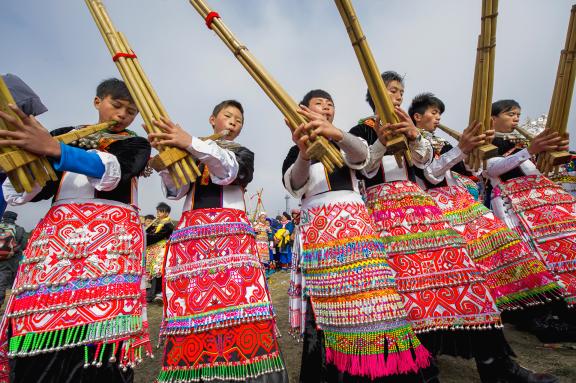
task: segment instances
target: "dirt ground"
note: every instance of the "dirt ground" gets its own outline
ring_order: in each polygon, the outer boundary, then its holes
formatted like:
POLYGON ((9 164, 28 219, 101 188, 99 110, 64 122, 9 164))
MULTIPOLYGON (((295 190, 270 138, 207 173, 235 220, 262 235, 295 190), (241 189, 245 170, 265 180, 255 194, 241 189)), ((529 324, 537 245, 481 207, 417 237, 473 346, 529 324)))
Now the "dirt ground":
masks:
MULTIPOLYGON (((559 377, 561 383, 576 383, 576 344, 543 345, 532 335, 517 331, 511 326, 507 325, 504 330, 508 340, 518 356, 519 362, 524 366, 537 371, 551 373, 559 377)), ((277 315, 277 324, 283 336, 279 339, 290 377, 290 382, 298 382, 302 344, 298 342, 288 334, 287 290, 289 285, 289 273, 276 273, 269 278, 269 285, 277 315)), ((481 382, 476 371, 474 362, 462 359, 443 356, 439 358, 440 377, 441 383, 477 383, 481 382)), ((162 350, 155 347, 155 359, 147 360, 136 369, 135 383, 148 383, 153 382, 159 370, 162 350)), ((148 311, 151 334, 155 346, 157 341, 158 330, 161 318, 161 305, 151 304, 148 311)))

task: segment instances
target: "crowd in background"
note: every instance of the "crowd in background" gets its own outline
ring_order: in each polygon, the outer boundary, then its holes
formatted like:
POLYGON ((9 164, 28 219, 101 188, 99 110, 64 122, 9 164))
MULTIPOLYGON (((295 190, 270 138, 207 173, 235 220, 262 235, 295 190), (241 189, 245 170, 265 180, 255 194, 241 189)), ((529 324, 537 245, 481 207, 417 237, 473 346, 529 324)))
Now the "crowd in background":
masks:
POLYGON ((300 213, 299 209, 292 209, 290 214, 286 212, 273 218, 267 216, 267 212, 261 212, 257 218, 253 225, 256 232, 257 246, 260 260, 266 270, 266 275, 268 276, 277 271, 289 272, 291 266, 294 241, 295 229, 299 222, 300 217, 300 213))

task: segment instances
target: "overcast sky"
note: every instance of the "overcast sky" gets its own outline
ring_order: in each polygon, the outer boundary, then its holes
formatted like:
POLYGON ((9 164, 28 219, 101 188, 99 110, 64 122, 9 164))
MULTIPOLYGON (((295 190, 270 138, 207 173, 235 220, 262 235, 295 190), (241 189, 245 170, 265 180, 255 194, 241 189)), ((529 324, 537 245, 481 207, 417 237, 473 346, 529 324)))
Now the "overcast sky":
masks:
MULTIPOLYGON (((239 141, 256 153, 255 179, 248 187, 247 199, 260 188, 264 188, 264 205, 270 216, 284 210, 286 192, 281 185, 281 164, 292 142, 281 115, 240 64, 213 32, 209 30, 191 5, 185 0, 109 0, 105 2, 116 28, 125 34, 172 119, 182 124, 190 133, 201 136, 209 134, 211 129, 207 121, 213 106, 223 99, 236 98, 245 106, 245 125, 239 141)), ((364 100, 366 86, 335 3, 325 0, 211 0, 209 4, 279 83, 298 101, 310 89, 323 88, 334 96, 337 111, 334 125, 347 130, 371 112, 364 100)), ((49 110, 40 118, 48 129, 96 122, 97 115, 92 105, 95 88, 102 79, 119 75, 84 2, 77 0, 2 0, 0 7, 0 33, 3 37, 0 73, 13 73, 22 77, 42 98, 49 110)), ((431 90, 447 104, 442 123, 461 131, 467 123, 477 37, 479 33, 481 0, 355 0, 354 4, 363 28, 381 71, 393 69, 406 76, 405 108, 415 94, 431 90)), ((568 0, 508 0, 499 2, 494 99, 515 98, 524 107, 522 120, 548 112, 560 51, 564 44, 571 4, 568 0)), ((163 200, 158 177, 154 176, 140 182, 140 206, 143 213, 153 213, 155 205, 163 200)), ((45 202, 12 209, 20 213, 18 222, 30 230, 50 206, 45 202)), ((173 217, 179 218, 183 201, 172 201, 173 217)), ((144 135, 138 118, 131 128, 144 135)), ((575 118, 572 112, 569 126, 574 126, 575 118)), ((298 201, 290 200, 290 207, 296 206, 298 201)), ((571 139, 573 148, 576 141, 574 133, 571 139)))

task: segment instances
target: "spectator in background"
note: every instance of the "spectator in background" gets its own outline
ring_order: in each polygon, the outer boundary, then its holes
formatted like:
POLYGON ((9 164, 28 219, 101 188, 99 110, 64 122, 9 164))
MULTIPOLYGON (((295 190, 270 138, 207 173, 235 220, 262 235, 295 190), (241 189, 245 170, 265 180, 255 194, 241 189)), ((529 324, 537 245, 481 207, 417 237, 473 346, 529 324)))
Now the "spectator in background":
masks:
POLYGON ((156 207, 157 212, 156 217, 153 221, 146 229, 146 273, 150 283, 150 288, 147 289, 146 296, 147 302, 162 302, 162 282, 164 259, 167 242, 171 235, 174 229, 174 225, 170 217, 171 208, 168 204, 161 202, 156 207))
POLYGON ((269 275, 274 273, 276 269, 276 248, 274 242, 274 236, 276 230, 273 225, 273 218, 266 218, 267 223, 270 230, 269 232, 268 230, 269 253, 270 260, 268 273, 266 274, 269 275))
POLYGON ((269 223, 266 218, 266 212, 261 212, 258 216, 257 221, 252 224, 256 233, 256 246, 259 259, 263 266, 266 272, 267 277, 269 273, 270 263, 269 239, 269 234, 272 231, 269 223))
POLYGON ((155 216, 151 214, 149 214, 143 217, 143 221, 144 229, 147 230, 155 220, 155 216))
POLYGON ((294 226, 289 219, 289 215, 285 212, 282 216, 279 216, 280 223, 281 227, 277 230, 274 236, 275 242, 278 249, 277 255, 278 255, 279 268, 283 271, 288 271, 290 262, 290 237, 291 233, 290 229, 294 230, 294 226))
POLYGON ((19 263, 22 257, 22 253, 26 245, 27 240, 24 228, 15 223, 18 215, 12 211, 5 211, 0 224, 0 308, 3 304, 6 290, 11 287, 14 282, 19 263))

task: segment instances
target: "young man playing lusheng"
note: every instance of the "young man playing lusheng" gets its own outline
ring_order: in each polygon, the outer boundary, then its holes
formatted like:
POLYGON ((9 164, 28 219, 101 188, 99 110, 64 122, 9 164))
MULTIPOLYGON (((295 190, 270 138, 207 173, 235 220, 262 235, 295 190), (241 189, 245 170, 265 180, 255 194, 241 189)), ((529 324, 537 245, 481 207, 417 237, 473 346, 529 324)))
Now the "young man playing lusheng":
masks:
MULTIPOLYGON (((400 297, 396 291, 393 273, 388 264, 382 243, 373 227, 368 212, 359 192, 356 171, 364 167, 369 160, 368 145, 364 141, 333 126, 335 110, 331 95, 322 90, 312 90, 303 98, 301 112, 311 122, 297 128, 292 138, 296 145, 291 148, 283 164, 283 179, 286 190, 302 202, 299 228, 301 243, 299 264, 303 280, 294 279, 293 284, 302 286, 307 307, 298 311, 306 315, 303 328, 304 335, 300 382, 435 382, 436 367, 430 365, 430 354, 419 342, 407 321, 400 297), (346 165, 329 174, 321 163, 307 158, 306 139, 322 136, 334 142, 340 150, 346 165)), ((298 318, 293 316, 293 326, 298 327, 298 318)), ((292 291, 292 303, 298 304, 292 291)))
MULTIPOLYGON (((464 238, 452 227, 434 200, 415 183, 414 169, 405 163, 399 168, 393 155, 386 155, 386 143, 390 132, 405 134, 411 148, 414 167, 423 169, 430 165, 433 155, 430 142, 422 137, 406 112, 401 109, 404 88, 403 79, 397 72, 383 72, 382 77, 400 119, 399 124, 381 124, 376 116, 361 121, 351 132, 365 139, 370 145, 371 160, 363 171, 366 176, 367 204, 386 249, 390 265, 396 274, 396 283, 408 314, 408 319, 415 331, 420 331, 419 338, 425 347, 435 355, 444 354, 475 359, 483 383, 492 383, 507 379, 516 382, 556 382, 556 378, 550 375, 533 373, 521 367, 510 357, 515 355, 503 335, 500 314, 486 284, 483 276, 468 254, 464 238)), ((374 112, 375 106, 368 91, 366 99, 374 112)))
POLYGON ((70 132, 74 127, 57 129, 49 133, 35 119, 14 108, 21 118, 21 122, 0 111, 0 116, 16 130, 2 132, 1 146, 13 145, 49 159, 57 173, 58 180, 49 182, 42 188, 36 185, 31 193, 17 193, 8 180, 4 185, 4 194, 9 205, 17 205, 52 198, 52 207, 33 231, 20 266, 2 324, 2 356, 10 356, 10 380, 21 382, 129 382, 133 380, 133 366, 139 362, 145 353, 150 352, 144 290, 143 267, 144 236, 137 209, 137 178, 145 167, 150 155, 149 142, 127 129, 137 115, 137 109, 125 84, 116 78, 102 81, 97 90, 94 105, 98 112, 98 122, 117 121, 113 127, 89 137, 96 149, 87 150, 59 143, 50 136, 70 132))
POLYGON ((208 120, 215 133, 229 131, 222 139, 204 141, 187 133, 178 125, 166 120, 155 122, 163 132, 148 135, 154 145, 171 145, 187 150, 199 161, 202 175, 195 183, 176 188, 167 172, 162 172, 163 187, 169 199, 186 198, 181 219, 171 237, 165 264, 164 287, 164 312, 161 334, 165 341, 162 369, 158 378, 158 382, 195 382, 215 379, 222 383, 236 381, 287 383, 288 379, 276 337, 274 314, 265 278, 265 273, 256 251, 255 232, 245 212, 244 189, 252 179, 254 168, 254 153, 233 141, 240 133, 244 124, 244 112, 241 104, 234 100, 226 100, 217 105, 208 120))
POLYGON ((413 99, 408 111, 416 126, 431 143, 435 151, 435 155, 431 164, 423 169, 415 169, 417 182, 436 202, 454 229, 460 233, 466 241, 468 253, 486 276, 486 283, 500 310, 516 310, 540 304, 545 304, 561 295, 560 288, 542 262, 535 257, 527 244, 479 201, 476 183, 468 177, 473 177, 473 172, 465 165, 464 161, 470 152, 493 136, 494 130, 488 130, 483 134, 477 134, 479 125, 474 123, 468 128, 464 130, 456 147, 435 134, 445 107, 442 101, 430 93, 423 93, 413 99))

